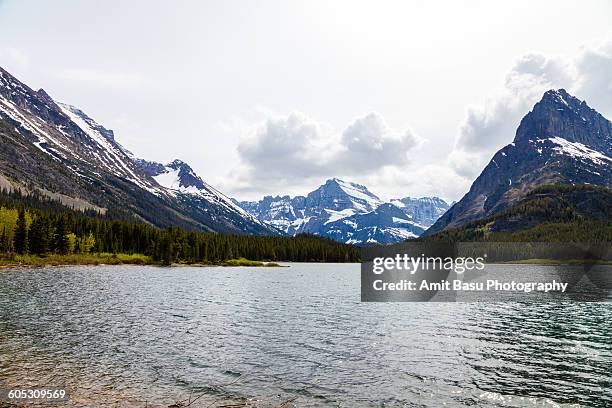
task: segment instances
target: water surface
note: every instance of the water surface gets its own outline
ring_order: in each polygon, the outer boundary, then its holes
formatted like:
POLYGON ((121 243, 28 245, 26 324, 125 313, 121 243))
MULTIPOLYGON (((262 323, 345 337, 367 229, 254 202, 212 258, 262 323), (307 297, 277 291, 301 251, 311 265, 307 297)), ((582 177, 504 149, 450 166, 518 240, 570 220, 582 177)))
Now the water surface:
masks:
POLYGON ((120 406, 168 405, 176 401, 203 395, 193 407, 242 401, 255 406, 278 406, 291 399, 293 406, 387 407, 496 406, 571 406, 612 407, 612 305, 600 303, 360 303, 360 265, 292 264, 290 268, 173 268, 112 266, 0 270, 0 381, 11 386, 67 385, 72 392, 70 406, 95 406, 94 402, 113 402, 120 406))

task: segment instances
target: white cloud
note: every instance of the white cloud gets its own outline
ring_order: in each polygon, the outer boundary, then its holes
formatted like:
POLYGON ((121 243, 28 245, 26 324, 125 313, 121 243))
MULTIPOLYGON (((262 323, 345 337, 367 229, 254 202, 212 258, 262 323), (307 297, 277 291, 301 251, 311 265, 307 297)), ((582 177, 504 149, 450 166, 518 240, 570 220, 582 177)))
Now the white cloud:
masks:
POLYGON ((241 174, 250 180, 265 183, 280 179, 293 179, 311 175, 316 176, 326 172, 330 161, 328 157, 334 146, 327 142, 321 125, 299 112, 293 112, 285 117, 270 117, 264 123, 257 126, 253 133, 245 136, 241 141, 238 147, 239 156, 245 168, 241 174))
POLYGON ((362 183, 388 197, 411 195, 415 192, 436 195, 449 199, 458 199, 466 191, 497 150, 512 141, 520 121, 548 89, 565 88, 608 117, 612 117, 612 41, 599 46, 585 47, 573 56, 564 58, 539 54, 524 55, 508 72, 502 86, 479 103, 469 106, 455 138, 453 150, 446 159, 438 163, 421 163, 415 160, 418 147, 432 149, 411 131, 396 132, 386 125, 381 115, 372 113, 357 119, 339 134, 330 131, 328 127, 299 113, 271 118, 242 140, 239 149, 240 165, 234 173, 240 186, 234 191, 288 191, 290 186, 313 184, 333 176, 345 177, 362 183))
POLYGON ((79 82, 84 82, 101 86, 113 86, 118 87, 131 86, 141 84, 144 80, 142 76, 130 73, 106 71, 102 70, 84 69, 64 69, 57 72, 57 76, 63 79, 79 82))
POLYGON ((239 164, 232 175, 238 185, 235 190, 275 190, 295 184, 303 185, 315 180, 320 181, 325 178, 337 176, 351 178, 359 177, 364 178, 376 173, 387 167, 397 167, 406 166, 410 161, 409 152, 418 146, 422 140, 411 131, 396 132, 387 125, 380 114, 370 113, 354 121, 341 133, 333 131, 330 126, 318 122, 299 112, 293 112, 286 116, 274 115, 260 124, 246 129, 238 147, 239 164))
POLYGON ((494 153, 501 147, 511 142, 521 119, 542 96, 545 91, 552 88, 566 87, 573 81, 563 63, 559 61, 548 59, 542 55, 532 54, 520 59, 507 75, 504 86, 494 94, 485 99, 482 103, 468 107, 464 121, 461 125, 455 141, 454 149, 449 158, 448 163, 459 175, 469 178, 474 178, 483 168, 494 153))
POLYGON ((579 74, 572 90, 580 97, 585 98, 588 104, 599 111, 605 116, 610 119, 612 118, 612 38, 609 41, 597 47, 589 48, 585 48, 575 60, 574 64, 579 74))
POLYGON ((612 111, 612 41, 602 46, 584 48, 578 53, 570 58, 550 57, 539 54, 526 55, 516 63, 507 75, 503 87, 479 104, 468 107, 464 121, 454 142, 454 148, 447 161, 448 165, 460 175, 472 179, 477 176, 496 151, 513 140, 516 130, 522 117, 526 115, 547 89, 564 88, 578 97, 586 100, 588 104, 610 118, 612 111))
POLYGON ((395 132, 387 126, 382 116, 376 113, 372 113, 358 119, 346 128, 341 138, 342 153, 334 159, 345 168, 350 168, 356 173, 361 173, 388 166, 398 166, 405 165, 409 159, 408 152, 419 144, 421 140, 410 130, 399 133, 395 132))

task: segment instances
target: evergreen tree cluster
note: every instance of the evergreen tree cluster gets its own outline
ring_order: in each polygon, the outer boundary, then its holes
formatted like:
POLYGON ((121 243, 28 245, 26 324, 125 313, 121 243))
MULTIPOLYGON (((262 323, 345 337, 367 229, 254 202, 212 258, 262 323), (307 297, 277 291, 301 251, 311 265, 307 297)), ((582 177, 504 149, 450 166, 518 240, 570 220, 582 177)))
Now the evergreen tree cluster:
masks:
POLYGON ((418 238, 419 241, 469 242, 476 241, 511 242, 600 242, 607 243, 612 242, 612 190, 600 186, 555 184, 557 185, 543 185, 529 192, 525 198, 513 206, 488 218, 469 223, 459 228, 443 230, 434 235, 418 238))
POLYGON ((24 197, 18 192, 2 191, 0 195, 0 252, 43 255, 51 253, 61 254, 78 253, 112 253, 143 254, 165 264, 177 262, 196 263, 214 263, 237 258, 266 261, 321 262, 359 262, 361 253, 358 248, 311 235, 301 235, 294 237, 239 235, 225 235, 192 231, 174 227, 162 230, 144 223, 137 223, 121 220, 111 220, 100 214, 86 214, 68 209, 51 200, 30 195, 24 197))

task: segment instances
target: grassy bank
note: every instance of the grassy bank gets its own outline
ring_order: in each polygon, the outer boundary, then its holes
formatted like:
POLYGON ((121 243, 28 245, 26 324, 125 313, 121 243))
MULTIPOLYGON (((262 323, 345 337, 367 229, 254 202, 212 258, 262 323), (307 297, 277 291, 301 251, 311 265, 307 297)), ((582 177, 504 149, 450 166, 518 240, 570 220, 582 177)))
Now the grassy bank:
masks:
POLYGON ((0 260, 0 266, 4 267, 21 266, 32 266, 36 267, 68 265, 121 265, 125 264, 140 265, 149 265, 154 263, 150 257, 139 254, 122 254, 101 253, 97 254, 73 254, 65 255, 51 254, 46 256, 13 254, 4 256, 0 260))
MULTIPOLYGON (((151 257, 140 254, 122 254, 100 253, 98 254, 74 254, 64 255, 52 254, 44 256, 11 254, 0 257, 0 267, 5 268, 23 266, 41 267, 50 266, 75 265, 161 265, 161 263, 154 261, 151 257)), ((238 266, 257 267, 277 267, 281 265, 271 262, 252 261, 244 258, 232 259, 217 263, 181 263, 171 265, 173 266, 227 266, 234 267, 238 266)))
POLYGON ((268 262, 254 261, 243 258, 238 258, 240 259, 235 259, 227 260, 221 263, 222 266, 236 266, 257 267, 279 267, 280 265, 274 262, 268 262))

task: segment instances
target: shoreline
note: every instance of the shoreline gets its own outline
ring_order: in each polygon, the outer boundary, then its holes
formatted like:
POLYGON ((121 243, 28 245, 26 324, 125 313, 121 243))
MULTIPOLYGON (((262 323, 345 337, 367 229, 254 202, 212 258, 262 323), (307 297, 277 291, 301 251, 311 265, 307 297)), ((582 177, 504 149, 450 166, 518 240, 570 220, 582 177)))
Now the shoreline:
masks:
POLYGON ((16 255, 8 259, 0 259, 0 269, 61 267, 72 266, 154 266, 174 268, 175 267, 287 267, 271 261, 255 261, 242 258, 208 263, 197 262, 193 263, 179 262, 175 262, 169 265, 154 260, 147 256, 138 254, 95 254, 91 255, 74 254, 70 255, 56 255, 42 256, 26 255, 16 255))
MULTIPOLYGON (((197 267, 197 268, 214 267, 263 267, 288 268, 290 265, 282 265, 278 262, 288 263, 292 261, 256 261, 243 258, 233 259, 217 262, 174 262, 168 265, 158 261, 154 261, 151 257, 139 254, 117 254, 101 253, 99 254, 80 254, 60 255, 54 254, 46 256, 28 255, 13 255, 8 257, 0 258, 0 269, 65 267, 70 266, 154 266, 172 268, 197 267)), ((563 260, 534 258, 530 259, 503 261, 492 262, 485 265, 536 265, 549 266, 612 265, 612 260, 589 260, 573 259, 563 260)), ((318 262, 314 263, 335 263, 333 262, 318 262)))

